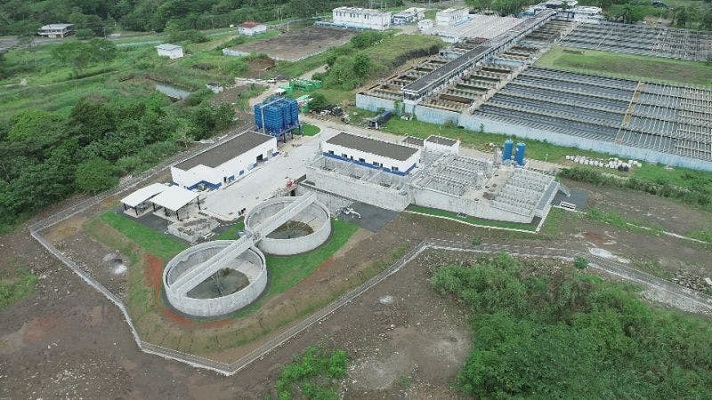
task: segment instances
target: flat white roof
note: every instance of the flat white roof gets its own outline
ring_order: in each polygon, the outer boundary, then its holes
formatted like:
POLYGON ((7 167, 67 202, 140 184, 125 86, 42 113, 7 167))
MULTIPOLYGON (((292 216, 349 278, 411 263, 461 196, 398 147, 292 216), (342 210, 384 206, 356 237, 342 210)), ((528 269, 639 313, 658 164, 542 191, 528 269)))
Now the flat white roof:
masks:
POLYGON ((40 30, 48 30, 61 29, 65 29, 74 26, 74 24, 48 24, 50 25, 46 25, 42 26, 40 30))
POLYGON ((192 201, 199 196, 199 194, 183 188, 179 186, 170 186, 164 191, 152 199, 151 202, 157 206, 159 206, 175 212, 192 201))
POLYGON ((140 204, 163 192, 170 187, 166 185, 161 183, 155 183, 148 186, 140 188, 122 199, 121 202, 122 203, 129 207, 135 208, 140 204))

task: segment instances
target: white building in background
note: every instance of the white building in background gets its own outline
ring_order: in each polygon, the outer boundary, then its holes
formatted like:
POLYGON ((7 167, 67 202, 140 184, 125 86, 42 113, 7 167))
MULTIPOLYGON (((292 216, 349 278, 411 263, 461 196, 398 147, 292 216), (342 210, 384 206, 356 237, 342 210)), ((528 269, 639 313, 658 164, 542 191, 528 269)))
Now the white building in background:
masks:
POLYGON ((339 7, 332 10, 333 22, 334 25, 350 28, 381 30, 385 30, 390 28, 391 20, 391 13, 378 10, 358 8, 354 7, 339 7))
POLYGON ((381 169, 386 172, 390 172, 399 175, 406 175, 420 164, 421 149, 350 134, 341 132, 335 136, 321 143, 321 149, 324 156, 351 162, 363 166, 376 169, 381 169))
POLYGON ((436 12, 435 26, 447 26, 451 27, 459 25, 468 21, 469 15, 469 10, 466 8, 449 8, 444 10, 436 12))
POLYGON ((248 173, 260 163, 265 162, 278 154, 277 141, 276 137, 248 131, 219 146, 209 150, 197 156, 171 167, 172 183, 190 190, 203 188, 210 189, 218 189, 226 186, 248 173))
POLYGON ((602 10, 600 7, 584 6, 579 7, 575 7, 570 10, 574 13, 574 21, 578 22, 600 24, 604 19, 602 14, 602 10))
POLYGON ((51 38, 63 38, 74 33, 74 24, 49 24, 41 27, 37 33, 40 36, 45 36, 51 38))
POLYGON ((259 34, 267 32, 267 25, 253 21, 246 21, 238 26, 238 34, 249 36, 253 36, 259 34))
POLYGON ((392 19, 391 20, 393 25, 398 25, 407 24, 419 21, 423 19, 425 15, 425 8, 420 8, 412 7, 405 10, 399 12, 392 15, 392 19))
POLYGON ((165 56, 171 59, 176 59, 184 57, 184 54, 182 46, 171 44, 163 44, 156 46, 156 48, 159 56, 165 56))

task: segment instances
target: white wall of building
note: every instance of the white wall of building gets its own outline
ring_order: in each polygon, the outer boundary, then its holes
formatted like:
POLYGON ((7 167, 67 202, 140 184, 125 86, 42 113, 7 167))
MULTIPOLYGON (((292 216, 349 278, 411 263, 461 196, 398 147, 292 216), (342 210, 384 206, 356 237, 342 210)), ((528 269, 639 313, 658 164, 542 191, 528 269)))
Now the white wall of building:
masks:
POLYGON ((176 59, 184 57, 183 47, 176 45, 164 44, 166 45, 160 45, 156 47, 158 52, 158 56, 166 56, 172 59, 176 59))
POLYGON ((333 23, 337 25, 342 25, 346 27, 367 29, 382 30, 390 28, 391 20, 391 13, 377 10, 349 7, 339 7, 332 10, 333 23))
POLYGON ((436 15, 435 24, 438 26, 456 26, 467 21, 469 17, 469 10, 466 8, 450 8, 437 12, 436 15))
POLYGON ((257 160, 261 155, 263 161, 267 161, 278 153, 276 137, 271 140, 266 142, 216 167, 211 167, 203 165, 198 165, 186 171, 180 169, 176 167, 171 167, 171 171, 173 182, 178 185, 192 190, 197 185, 201 183, 206 183, 212 188, 225 186, 245 175, 251 170, 257 166, 257 160))
POLYGON ((414 154, 410 156, 407 160, 399 160, 379 155, 366 152, 358 149, 354 149, 338 145, 324 141, 321 146, 324 154, 328 156, 333 156, 375 168, 383 168, 401 174, 409 172, 412 168, 417 167, 420 159, 421 150, 417 149, 414 154))
POLYGON ((251 36, 266 32, 267 30, 267 26, 263 24, 257 24, 259 25, 251 26, 239 26, 238 29, 238 33, 242 35, 251 36))

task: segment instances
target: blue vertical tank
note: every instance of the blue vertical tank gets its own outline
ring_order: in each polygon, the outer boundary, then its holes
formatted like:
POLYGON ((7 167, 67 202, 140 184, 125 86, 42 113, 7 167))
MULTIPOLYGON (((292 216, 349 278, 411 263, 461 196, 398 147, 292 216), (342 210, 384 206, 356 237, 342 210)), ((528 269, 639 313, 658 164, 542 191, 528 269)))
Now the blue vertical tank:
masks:
POLYGON ((517 165, 522 166, 526 165, 525 164, 525 156, 526 144, 522 142, 521 142, 517 144, 516 152, 516 156, 515 157, 517 165))
POLYGON ((506 161, 511 160, 513 153, 513 149, 514 145, 512 140, 511 139, 507 139, 504 143, 504 149, 503 147, 502 157, 503 161, 506 161))

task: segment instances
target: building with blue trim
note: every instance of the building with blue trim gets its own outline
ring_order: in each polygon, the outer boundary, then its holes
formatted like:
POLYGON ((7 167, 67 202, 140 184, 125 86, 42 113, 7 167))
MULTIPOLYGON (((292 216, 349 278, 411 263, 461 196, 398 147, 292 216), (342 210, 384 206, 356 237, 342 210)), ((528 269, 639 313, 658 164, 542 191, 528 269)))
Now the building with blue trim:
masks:
POLYGON ((246 131, 222 144, 212 148, 190 159, 186 160, 171 167, 172 180, 174 184, 191 190, 198 189, 218 189, 230 184, 248 173, 262 162, 266 162, 271 158, 278 155, 277 141, 276 137, 251 131, 246 131))
POLYGON ((321 143, 321 149, 324 156, 351 162, 369 168, 378 169, 398 175, 406 175, 419 165, 421 150, 417 148, 355 135, 342 132, 333 137, 321 143))

